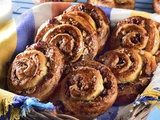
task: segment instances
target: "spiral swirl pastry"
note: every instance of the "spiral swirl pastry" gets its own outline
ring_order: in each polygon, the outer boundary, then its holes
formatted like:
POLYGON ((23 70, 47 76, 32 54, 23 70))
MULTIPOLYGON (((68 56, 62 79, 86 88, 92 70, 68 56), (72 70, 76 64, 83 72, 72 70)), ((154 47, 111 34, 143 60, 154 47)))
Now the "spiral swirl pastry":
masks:
POLYGON ((130 9, 134 9, 135 7, 135 0, 88 0, 88 3, 98 5, 105 6, 113 8, 119 8, 130 9))
POLYGON ((148 52, 143 50, 137 50, 139 55, 141 56, 143 63, 141 74, 140 78, 141 77, 146 77, 144 76, 151 77, 152 77, 153 73, 156 69, 157 65, 156 58, 155 56, 151 55, 152 54, 148 52))
MULTIPOLYGON (((35 42, 40 41, 47 41, 47 42, 57 46, 62 52, 65 56, 66 58, 64 59, 68 62, 74 62, 78 60, 79 59, 92 59, 97 55, 98 47, 97 35, 95 30, 93 26, 87 21, 79 15, 76 16, 71 13, 72 14, 69 14, 61 15, 51 19, 43 24, 38 30, 35 40, 35 42), (58 30, 59 32, 55 31, 58 30), (62 29, 64 30, 59 30, 62 29)), ((78 12, 74 14, 81 14, 83 13, 78 12)), ((85 13, 84 16, 86 16, 85 13)))
POLYGON ((158 50, 155 55, 156 59, 156 62, 159 63, 160 61, 160 50, 158 50))
POLYGON ((98 47, 97 34, 93 26, 86 20, 82 17, 77 15, 77 16, 71 13, 69 14, 64 14, 57 17, 58 20, 63 24, 69 24, 73 25, 78 28, 81 32, 83 37, 84 45, 84 49, 82 57, 82 59, 92 59, 97 55, 98 47))
POLYGON ((138 16, 134 16, 125 19, 117 23, 117 24, 112 33, 109 46, 110 46, 110 49, 115 49, 121 47, 135 48, 138 49, 145 50, 151 53, 151 54, 155 54, 159 47, 159 33, 158 31, 156 22, 154 21, 153 20, 138 16))
POLYGON ((17 94, 32 96, 38 98, 43 101, 44 100, 45 100, 52 94, 56 87, 58 83, 61 76, 62 71, 64 62, 63 57, 58 48, 49 46, 43 42, 39 43, 36 43, 27 48, 24 52, 18 54, 13 61, 11 65, 9 70, 7 82, 9 90, 17 94))
POLYGON ((104 48, 108 39, 110 32, 110 22, 108 18, 104 12, 103 10, 102 10, 98 7, 91 4, 85 3, 80 3, 69 7, 66 11, 63 12, 66 13, 67 13, 75 11, 81 11, 86 13, 91 16, 94 21, 95 21, 97 34, 98 40, 97 38, 98 42, 98 53, 100 53, 104 48))
POLYGON ((84 19, 86 23, 87 21, 89 25, 90 23, 95 30, 96 30, 96 26, 95 22, 90 15, 85 12, 81 11, 73 11, 66 14, 69 14, 73 15, 77 17, 77 16, 80 17, 84 18, 83 21, 84 19))
POLYGON ((122 49, 118 49, 106 52, 105 54, 99 57, 99 61, 110 67, 110 68, 113 72, 114 74, 117 78, 118 83, 125 83, 134 81, 136 79, 142 68, 142 59, 140 55, 133 49, 128 49, 120 48, 122 49))
POLYGON ((60 85, 60 99, 62 102, 66 110, 67 109, 68 110, 77 117, 82 119, 93 118, 94 118, 103 113, 112 106, 117 96, 117 84, 115 76, 113 74, 108 67, 98 62, 94 61, 88 61, 84 60, 86 61, 80 61, 71 66, 64 72, 65 76, 62 81, 60 85))
POLYGON ((140 73, 138 78, 133 82, 132 82, 125 84, 119 84, 118 87, 118 96, 116 102, 115 100, 115 104, 120 105, 124 105, 130 103, 134 101, 138 94, 141 94, 144 90, 149 84, 153 75, 153 73, 156 69, 156 62, 155 57, 150 54, 150 53, 143 50, 138 50, 138 52, 142 58, 143 64, 142 69, 140 73))
POLYGON ((135 0, 114 0, 116 5, 116 8, 121 8, 130 9, 134 9, 135 7, 135 0))
POLYGON ((115 102, 116 105, 124 105, 133 102, 137 96, 137 95, 141 93, 150 82, 152 75, 156 68, 156 61, 154 56, 148 52, 143 50, 138 50, 131 48, 120 48, 114 50, 108 51, 103 55, 99 57, 98 61, 108 66, 114 74, 117 79, 118 85, 118 96, 116 101, 115 102))
POLYGON ((160 14, 160 1, 158 0, 153 0, 153 7, 154 11, 158 14, 160 14))
POLYGON ((51 18, 53 19, 50 19, 45 22, 38 28, 34 41, 36 42, 41 41, 43 37, 46 33, 47 31, 54 27, 61 24, 60 23, 56 18, 51 18))
POLYGON ((44 41, 54 46, 57 46, 64 55, 65 59, 65 61, 70 62, 74 62, 78 60, 83 55, 84 49, 84 43, 82 34, 80 30, 76 27, 72 25, 68 24, 61 24, 59 25, 58 25, 48 30, 44 36, 43 37, 41 41, 44 41))

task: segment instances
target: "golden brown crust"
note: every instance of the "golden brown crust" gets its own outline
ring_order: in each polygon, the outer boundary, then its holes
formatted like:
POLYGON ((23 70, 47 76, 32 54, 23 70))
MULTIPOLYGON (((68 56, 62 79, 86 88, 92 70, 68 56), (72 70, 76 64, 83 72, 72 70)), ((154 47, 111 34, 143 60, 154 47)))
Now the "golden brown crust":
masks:
POLYGON ((18 54, 12 63, 8 74, 8 82, 7 80, 8 88, 9 90, 17 94, 32 96, 37 98, 41 100, 46 100, 54 91, 57 86, 58 83, 61 76, 62 71, 64 63, 63 56, 58 49, 59 48, 48 46, 43 42, 39 43, 36 43, 27 48, 24 52, 18 54))
POLYGON ((115 0, 88 0, 89 5, 90 4, 97 5, 105 6, 113 8, 117 7, 116 6, 116 5, 114 1, 115 0))
POLYGON ((110 49, 115 49, 119 47, 126 47, 140 49, 145 50, 151 53, 151 54, 155 54, 159 47, 160 40, 159 36, 159 32, 157 28, 157 23, 154 21, 153 20, 138 16, 133 16, 131 17, 130 17, 118 22, 111 35, 110 42, 109 47, 110 45, 110 49))
POLYGON ((60 24, 60 22, 55 18, 51 18, 53 19, 48 20, 45 22, 39 27, 35 37, 34 42, 36 42, 41 41, 43 37, 49 29, 50 29, 60 24))
POLYGON ((156 69, 157 64, 156 63, 155 56, 152 56, 150 53, 143 50, 137 50, 138 54, 142 57, 143 64, 141 72, 138 78, 139 79, 137 79, 133 82, 128 83, 124 85, 125 84, 119 84, 118 87, 119 88, 118 91, 119 92, 118 95, 117 99, 115 103, 115 104, 119 105, 126 104, 130 103, 134 101, 138 94, 142 93, 145 88, 147 87, 151 80, 151 78, 153 75, 153 73, 156 69))
POLYGON ((105 6, 113 8, 117 8, 130 9, 134 9, 135 7, 135 0, 88 0, 88 3, 98 5, 105 6))
POLYGON ((120 84, 131 82, 133 82, 138 76, 142 68, 142 59, 141 57, 136 50, 127 48, 120 48, 115 50, 107 51, 104 55, 100 56, 98 61, 108 66, 113 72, 117 79, 117 82, 120 84))
POLYGON ((160 51, 158 50, 155 55, 156 58, 156 62, 159 63, 160 61, 160 51))
POLYGON ((78 16, 83 18, 87 21, 84 21, 89 23, 87 24, 91 24, 96 31, 96 25, 94 21, 90 15, 85 12, 79 11, 72 11, 74 12, 69 12, 66 14, 70 14, 76 16, 74 17, 78 16))
POLYGON ((150 54, 150 53, 143 50, 137 50, 140 55, 142 58, 143 62, 143 66, 141 72, 141 73, 138 79, 133 82, 123 85, 124 84, 119 84, 118 87, 119 88, 118 91, 119 93, 116 101, 115 104, 119 105, 126 104, 130 103, 134 101, 138 94, 142 93, 143 91, 148 85, 149 84, 154 71, 155 71, 157 64, 156 66, 156 62, 155 57, 150 54))
POLYGON ((130 9, 134 9, 135 7, 135 0, 115 0, 116 6, 116 8, 121 8, 130 9))
POLYGON ((143 63, 141 76, 147 76, 151 77, 153 74, 153 73, 155 70, 157 66, 156 59, 157 58, 148 52, 143 50, 137 50, 139 55, 143 58, 142 59, 143 63))
MULTIPOLYGON (((85 61, 80 61, 69 67, 64 73, 65 75, 60 86, 60 99, 59 99, 63 104, 65 108, 66 109, 70 111, 71 114, 81 119, 94 118, 103 113, 111 107, 115 100, 117 96, 117 84, 116 79, 113 74, 108 67, 98 62, 94 61, 89 61, 83 60, 85 61)), ((54 98, 51 99, 54 100, 54 98)))
POLYGON ((91 24, 83 18, 79 16, 75 16, 74 14, 64 14, 59 16, 58 15, 57 20, 58 20, 63 24, 69 24, 73 25, 78 28, 81 32, 83 37, 84 44, 84 48, 83 53, 81 57, 81 59, 92 59, 97 55, 98 47, 97 34, 95 30, 91 24))
POLYGON ((83 37, 80 30, 76 27, 72 25, 68 24, 60 24, 62 25, 58 25, 54 27, 47 31, 45 35, 43 36, 42 41, 44 41, 54 46, 57 46, 64 55, 66 63, 67 62, 74 62, 78 60, 83 54, 84 48, 84 44, 83 37))
POLYGON ((121 48, 109 51, 108 51, 103 55, 99 57, 98 61, 108 66, 114 74, 118 81, 120 80, 120 82, 118 82, 118 96, 116 101, 115 104, 118 105, 124 105, 133 102, 139 93, 143 92, 143 91, 150 82, 152 75, 156 68, 156 62, 155 57, 150 54, 149 52, 142 50, 138 50, 130 48, 121 48), (128 81, 131 79, 132 79, 132 81, 128 81), (129 57, 128 58, 128 59, 125 58, 129 57), (130 65, 132 66, 127 66, 130 65))
MULTIPOLYGON (((97 34, 94 28, 88 21, 81 17, 77 15, 76 17, 73 13, 69 14, 66 14, 60 15, 45 22, 38 30, 35 40, 35 42, 40 41, 47 41, 47 42, 57 46, 65 56, 65 60, 68 62, 74 62, 80 59, 92 59, 97 55, 98 47, 97 34)), ((80 13, 75 13, 78 14, 82 14, 80 13)))
POLYGON ((85 12, 90 15, 95 22, 96 26, 97 35, 98 39, 98 53, 102 52, 102 51, 104 48, 108 39, 110 32, 110 22, 108 18, 104 12, 105 11, 103 11, 98 7, 91 4, 85 3, 81 3, 77 4, 68 8, 66 11, 63 12, 66 13, 73 11, 71 12, 76 11, 81 11, 85 12))
POLYGON ((118 84, 118 95, 116 100, 114 104, 115 105, 126 105, 133 102, 137 97, 137 96, 143 92, 143 91, 148 85, 150 83, 151 77, 145 77, 143 78, 144 77, 140 78, 139 79, 134 81, 134 82, 123 84, 118 84))
POLYGON ((160 14, 160 0, 153 0, 153 7, 154 11, 158 14, 160 14))

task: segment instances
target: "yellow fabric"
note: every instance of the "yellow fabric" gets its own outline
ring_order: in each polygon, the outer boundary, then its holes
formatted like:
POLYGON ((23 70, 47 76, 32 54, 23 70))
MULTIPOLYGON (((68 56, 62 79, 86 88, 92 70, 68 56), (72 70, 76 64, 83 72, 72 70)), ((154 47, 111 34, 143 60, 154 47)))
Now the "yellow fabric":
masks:
POLYGON ((16 48, 17 41, 17 37, 16 28, 15 21, 13 20, 10 21, 0 26, 0 88, 4 88, 5 81, 6 79, 5 80, 6 76, 6 63, 9 62, 9 61, 11 58, 16 48))
POLYGON ((153 90, 152 88, 152 84, 149 84, 142 94, 140 95, 143 96, 150 96, 154 98, 158 99, 159 95, 160 97, 160 92, 156 90, 153 90))
POLYGON ((20 118, 20 114, 19 116, 20 110, 19 108, 12 108, 11 113, 10 120, 19 120, 20 118))
POLYGON ((157 102, 156 105, 160 110, 160 102, 157 102))
POLYGON ((15 94, 9 92, 2 89, 0 89, 0 99, 1 97, 0 102, 0 116, 3 115, 4 115, 8 112, 9 106, 10 105, 12 104, 12 100, 13 100, 15 94))
POLYGON ((131 14, 131 16, 138 16, 136 15, 141 16, 147 18, 151 18, 151 14, 146 12, 136 11, 132 11, 131 14))
MULTIPOLYGON (((12 101, 15 95, 14 93, 9 92, 2 89, 0 89, 0 116, 5 115, 6 115, 7 111, 8 113, 9 107, 11 104, 12 106, 12 101)), ((12 107, 11 112, 10 120, 16 120, 20 119, 20 114, 19 116, 20 109, 18 108, 13 108, 13 106, 10 107, 12 107)))
MULTIPOLYGON (((160 97, 160 92, 156 90, 153 90, 152 88, 152 84, 148 85, 144 92, 140 95, 143 96, 148 96, 152 97, 156 99, 158 99, 159 95, 160 97)), ((152 101, 148 100, 147 103, 149 104, 153 104, 159 107, 160 109, 160 102, 159 102, 156 100, 152 101)))
MULTIPOLYGON (((155 90, 151 90, 147 91, 143 91, 145 92, 141 95, 144 96, 150 96, 156 99, 158 99, 159 95, 160 97, 160 92, 155 90)), ((152 104, 154 104, 160 108, 160 102, 159 102, 156 100, 152 101, 148 100, 147 103, 152 104)))
POLYGON ((152 90, 148 91, 144 91, 146 92, 142 93, 142 96, 150 96, 154 98, 158 99, 159 95, 160 97, 160 92, 155 90, 152 90))

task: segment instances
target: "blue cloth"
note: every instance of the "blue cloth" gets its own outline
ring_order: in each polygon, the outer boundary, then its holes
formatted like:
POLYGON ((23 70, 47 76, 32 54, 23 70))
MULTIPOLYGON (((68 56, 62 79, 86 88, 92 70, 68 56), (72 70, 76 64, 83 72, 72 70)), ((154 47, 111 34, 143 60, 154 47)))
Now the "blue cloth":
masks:
POLYGON ((155 107, 149 114, 147 118, 147 120, 160 120, 160 109, 157 107, 155 107))
POLYGON ((15 107, 21 108, 20 109, 20 115, 26 117, 26 114, 33 108, 35 108, 39 110, 45 110, 54 111, 55 109, 55 108, 52 103, 48 102, 49 103, 42 103, 38 101, 39 100, 33 97, 26 97, 18 95, 17 95, 13 98, 13 103, 11 104, 15 107))

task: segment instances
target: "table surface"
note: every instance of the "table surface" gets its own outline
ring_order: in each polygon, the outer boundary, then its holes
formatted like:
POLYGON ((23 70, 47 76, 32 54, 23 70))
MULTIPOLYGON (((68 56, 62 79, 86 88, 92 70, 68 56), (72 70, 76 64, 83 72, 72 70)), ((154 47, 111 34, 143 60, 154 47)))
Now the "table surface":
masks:
POLYGON ((36 5, 31 1, 33 0, 22 0, 24 1, 20 0, 12 0, 12 12, 13 10, 12 18, 15 18, 27 10, 33 7, 34 6, 36 5))

